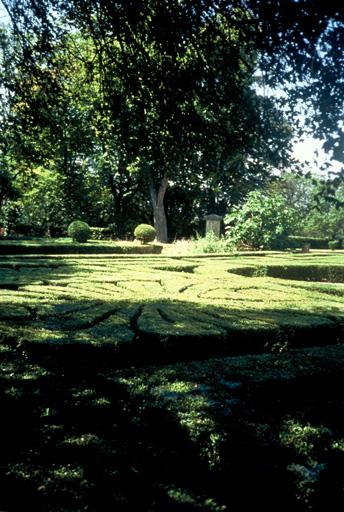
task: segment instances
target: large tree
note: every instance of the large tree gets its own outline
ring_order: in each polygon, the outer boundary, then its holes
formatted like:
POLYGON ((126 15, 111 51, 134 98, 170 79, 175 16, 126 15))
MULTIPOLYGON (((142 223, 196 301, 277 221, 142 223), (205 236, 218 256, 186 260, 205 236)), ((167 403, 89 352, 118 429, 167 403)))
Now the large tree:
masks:
MULTIPOLYGON (((126 162, 113 136, 112 119, 104 112, 97 65, 92 41, 76 32, 55 41, 49 52, 44 52, 31 35, 28 41, 30 47, 29 58, 26 58, 25 44, 8 29, 1 30, 0 86, 5 93, 1 97, 0 164, 16 181, 23 194, 22 215, 24 222, 31 224, 35 230, 44 228, 49 231, 49 226, 60 229, 76 218, 83 218, 93 225, 116 223, 118 235, 126 234, 129 223, 132 229, 135 222, 135 209, 146 210, 142 200, 142 178, 135 172, 127 172, 126 162), (46 212, 37 216, 38 222, 34 221, 36 212, 46 212)), ((136 224, 141 219, 136 214, 136 224)))
POLYGON ((106 128, 107 138, 112 137, 116 148, 119 167, 129 174, 137 173, 149 192, 154 214, 154 220, 160 241, 167 241, 167 228, 164 207, 164 198, 169 183, 192 182, 200 186, 206 184, 219 188, 226 183, 232 187, 259 182, 267 176, 271 168, 286 161, 286 143, 290 137, 290 130, 278 117, 269 99, 259 97, 252 88, 255 68, 258 54, 254 43, 257 29, 253 12, 239 2, 215 2, 211 1, 183 2, 172 0, 165 2, 146 1, 138 2, 118 1, 50 2, 9 0, 4 2, 12 17, 15 32, 20 36, 33 72, 37 64, 31 55, 39 50, 51 67, 54 63, 53 55, 56 45, 67 38, 70 32, 70 23, 86 37, 93 40, 99 73, 100 108, 103 118, 107 119, 106 128))

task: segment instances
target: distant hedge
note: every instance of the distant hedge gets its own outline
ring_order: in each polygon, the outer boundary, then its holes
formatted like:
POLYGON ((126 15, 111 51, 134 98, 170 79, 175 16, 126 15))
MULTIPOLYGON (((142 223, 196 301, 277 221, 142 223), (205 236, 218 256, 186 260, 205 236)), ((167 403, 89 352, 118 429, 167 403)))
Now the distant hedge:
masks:
POLYGON ((332 240, 328 242, 328 248, 332 250, 337 250, 343 248, 344 248, 344 246, 341 240, 332 240))
POLYGON ((275 278, 302 281, 344 283, 344 266, 330 264, 328 265, 266 265, 246 266, 235 268, 231 268, 228 272, 249 277, 273 277, 275 278))
POLYGON ((162 245, 134 245, 130 246, 126 245, 117 245, 111 246, 88 243, 87 245, 65 244, 46 244, 42 245, 20 244, 13 244, 0 243, 0 255, 46 254, 160 254, 162 250, 162 245))
POLYGON ((310 244, 311 248, 316 249, 328 249, 328 246, 329 238, 312 237, 296 236, 289 236, 287 239, 287 244, 289 248, 301 248, 306 244, 310 244))

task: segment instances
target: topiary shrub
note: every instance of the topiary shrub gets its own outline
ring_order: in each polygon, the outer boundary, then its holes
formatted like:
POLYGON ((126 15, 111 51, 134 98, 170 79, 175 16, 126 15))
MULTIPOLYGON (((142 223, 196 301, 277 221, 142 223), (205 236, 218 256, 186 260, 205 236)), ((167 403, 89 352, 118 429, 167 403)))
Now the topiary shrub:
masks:
POLYGON ((92 234, 91 229, 88 224, 82 221, 76 220, 78 221, 73 221, 68 227, 67 233, 75 242, 84 243, 90 238, 92 234))
POLYGON ((328 248, 332 250, 340 249, 341 247, 341 241, 337 240, 332 240, 328 242, 328 248))
POLYGON ((153 241, 155 239, 156 235, 156 231, 154 227, 150 225, 146 224, 140 224, 135 228, 134 233, 135 238, 141 241, 142 244, 148 243, 153 241))

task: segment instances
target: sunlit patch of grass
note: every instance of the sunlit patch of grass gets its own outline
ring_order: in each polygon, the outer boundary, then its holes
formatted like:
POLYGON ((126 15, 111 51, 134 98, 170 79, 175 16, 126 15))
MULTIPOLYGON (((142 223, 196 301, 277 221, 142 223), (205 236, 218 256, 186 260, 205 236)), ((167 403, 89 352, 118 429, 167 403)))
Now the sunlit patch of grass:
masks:
MULTIPOLYGON (((25 257, 0 257, 0 284, 4 288, 0 300, 0 331, 2 339, 13 340, 27 344, 40 343, 62 345, 74 344, 118 347, 134 341, 133 350, 144 351, 144 344, 153 339, 166 347, 174 346, 176 353, 185 349, 197 357, 198 351, 207 349, 207 354, 230 351, 236 344, 235 351, 241 350, 263 350, 274 345, 287 348, 290 340, 298 339, 297 343, 304 343, 300 329, 340 329, 343 316, 344 289, 340 284, 286 279, 283 273, 309 276, 314 267, 320 275, 323 268, 324 275, 341 275, 340 255, 304 255, 303 260, 297 255, 284 255, 283 265, 281 255, 272 253, 262 257, 254 255, 209 257, 138 256, 132 257, 25 257)), ((339 334, 333 334, 333 340, 337 342, 339 334)), ((313 343, 322 343, 319 337, 313 343)))

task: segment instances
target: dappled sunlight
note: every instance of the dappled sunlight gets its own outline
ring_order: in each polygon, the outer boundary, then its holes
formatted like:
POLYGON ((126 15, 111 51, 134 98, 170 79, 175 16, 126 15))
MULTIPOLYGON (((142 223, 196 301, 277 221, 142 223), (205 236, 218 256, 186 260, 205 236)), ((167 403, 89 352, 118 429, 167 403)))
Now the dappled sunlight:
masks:
MULTIPOLYGON (((167 411, 171 418, 188 436, 190 443, 197 448, 202 464, 209 468, 209 486, 220 503, 230 503, 234 510, 263 503, 268 510, 281 509, 281 498, 285 506, 296 510, 306 502, 315 504, 320 498, 322 504, 330 499, 331 494, 341 495, 341 485, 338 478, 331 481, 331 476, 338 464, 344 464, 342 434, 344 425, 341 412, 343 407, 339 383, 342 377, 343 347, 334 347, 332 353, 327 348, 311 349, 278 355, 267 355, 220 359, 161 367, 150 367, 134 371, 127 369, 116 374, 108 373, 108 380, 117 382, 126 387, 133 400, 138 402, 141 411, 167 411)), ((165 436, 156 436, 154 446, 164 443, 165 436)))
MULTIPOLYGON (((298 510, 299 503, 325 502, 331 494, 341 496, 342 480, 330 478, 337 465, 343 465, 343 421, 340 412, 344 407, 340 394, 344 354, 342 344, 344 290, 334 283, 298 282, 260 274, 250 277, 232 273, 242 262, 235 258, 154 258, 72 257, 56 258, 30 258, 10 257, 1 259, 0 334, 1 393, 4 435, 0 443, 3 456, 0 477, 6 486, 1 505, 16 512, 27 502, 37 510, 81 510, 85 502, 96 509, 102 500, 115 510, 192 511, 225 512, 264 504, 266 510, 277 510, 282 500, 288 510, 298 510)), ((252 265, 261 265, 261 258, 247 257, 252 265)), ((271 265, 273 256, 263 261, 271 265)))

